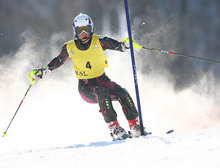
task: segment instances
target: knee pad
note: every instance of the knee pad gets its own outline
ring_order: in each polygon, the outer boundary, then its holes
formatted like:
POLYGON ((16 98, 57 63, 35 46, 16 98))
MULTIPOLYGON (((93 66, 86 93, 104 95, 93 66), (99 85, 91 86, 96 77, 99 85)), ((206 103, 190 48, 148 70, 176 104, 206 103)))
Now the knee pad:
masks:
POLYGON ((120 87, 115 88, 115 93, 119 99, 119 101, 122 107, 124 113, 127 119, 127 120, 131 120, 137 118, 138 114, 137 110, 133 101, 130 95, 126 89, 119 86, 120 87))

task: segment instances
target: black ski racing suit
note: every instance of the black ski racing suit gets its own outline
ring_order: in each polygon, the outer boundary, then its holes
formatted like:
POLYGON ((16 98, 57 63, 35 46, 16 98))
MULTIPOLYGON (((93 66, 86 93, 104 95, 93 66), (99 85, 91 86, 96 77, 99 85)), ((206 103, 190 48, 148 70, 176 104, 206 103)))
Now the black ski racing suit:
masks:
MULTIPOLYGON (((98 103, 100 108, 100 112, 103 114, 105 122, 109 122, 114 121, 117 119, 117 115, 112 105, 112 100, 117 100, 121 103, 122 109, 127 119, 128 120, 132 120, 138 117, 138 113, 131 97, 127 91, 119 85, 112 81, 107 77, 105 73, 104 74, 96 78, 88 79, 79 79, 79 82, 78 89, 81 96, 86 102, 91 103, 98 103)), ((65 44, 62 49, 61 53, 51 61, 48 65, 49 70, 53 70, 61 66, 69 57, 66 46, 66 44, 65 44)), ((111 38, 105 37, 100 37, 100 39, 99 40, 103 50, 109 49, 114 50, 122 51, 121 42, 119 42, 111 38)), ((86 44, 82 44, 79 40, 75 40, 76 45, 78 49, 83 50, 87 50, 89 47, 91 43, 91 38, 90 41, 86 44)))

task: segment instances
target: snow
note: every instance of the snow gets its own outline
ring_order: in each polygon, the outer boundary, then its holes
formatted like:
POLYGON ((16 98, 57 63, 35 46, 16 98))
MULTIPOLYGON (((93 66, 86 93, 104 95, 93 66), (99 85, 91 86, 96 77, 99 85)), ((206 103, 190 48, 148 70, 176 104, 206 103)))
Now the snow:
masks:
MULTIPOLYGON (((40 80, 32 87, 13 122, 7 134, 4 138, 0 137, 0 168, 73 168, 125 167, 174 168, 192 168, 196 167, 203 168, 220 168, 220 132, 218 112, 219 106, 210 97, 206 97, 195 92, 191 89, 187 89, 181 92, 176 93, 168 82, 154 77, 144 77, 139 74, 140 96, 141 94, 143 120, 147 129, 153 132, 152 136, 122 141, 112 142, 107 126, 104 121, 102 116, 98 111, 98 106, 85 103, 80 97, 77 90, 77 80, 68 73, 63 75, 62 71, 72 72, 72 67, 67 62, 65 66, 61 67, 55 72, 50 74, 42 80, 40 80), (175 129, 175 133, 168 135, 163 134, 169 129, 175 129)), ((27 77, 33 66, 26 70, 23 78, 19 77, 15 78, 12 76, 4 79, 14 79, 15 81, 1 86, 0 104, 1 114, 0 130, 3 132, 8 124, 20 102, 29 84, 27 77)), ((134 85, 132 80, 123 80, 120 75, 116 75, 119 71, 123 74, 132 74, 129 62, 126 62, 118 68, 118 64, 112 64, 111 70, 106 69, 108 76, 127 89, 135 100, 134 85)), ((114 102, 114 106, 117 112, 119 123, 128 131, 128 124, 123 115, 120 105, 114 102)), ((117 62, 119 58, 116 54, 108 62, 117 62)), ((120 59, 124 59, 127 55, 122 55, 120 59)))
MULTIPOLYGON (((159 77, 152 74, 143 75, 138 69, 138 79, 140 92, 143 120, 146 129, 153 132, 152 136, 122 141, 112 142, 107 126, 96 104, 91 105, 83 101, 78 93, 77 86, 78 81, 73 74, 72 62, 67 62, 62 66, 41 80, 37 81, 35 85, 31 88, 8 131, 4 138, 0 137, 0 168, 64 168, 121 167, 147 167, 152 168, 169 167, 188 168, 192 167, 207 168, 220 168, 220 141, 219 112, 220 106, 218 100, 220 89, 217 84, 212 86, 209 81, 205 79, 201 84, 176 92, 168 77, 163 76, 159 77), (202 90, 209 88, 215 88, 215 94, 205 95, 202 90), (175 129, 175 133, 168 135, 163 134, 170 129, 175 129)), ((37 60, 41 52, 37 53, 35 49, 40 47, 35 46, 32 41, 28 41, 18 51, 11 61, 10 57, 5 57, 0 66, 3 70, 0 76, 1 83, 0 90, 0 132, 3 133, 7 127, 29 85, 28 75, 34 68, 41 67, 45 62, 37 60)), ((110 67, 106 69, 106 73, 111 79, 127 89, 136 103, 135 97, 134 84, 131 76, 132 72, 131 64, 128 53, 120 53, 111 51, 109 55, 109 63, 110 67)), ((114 102, 113 104, 118 115, 118 119, 121 126, 128 130, 128 124, 124 116, 119 103, 114 102)), ((54 53, 57 50, 53 48, 54 53)))
POLYGON ((167 167, 172 168, 193 168, 197 167, 202 168, 216 168, 220 167, 220 127, 215 127, 215 128, 193 131, 181 134, 179 133, 159 135, 151 135, 147 137, 143 137, 113 142, 109 140, 93 142, 72 144, 60 146, 49 146, 46 148, 40 148, 34 149, 13 151, 9 152, 5 151, 0 151, 0 162, 1 168, 49 168, 47 167, 56 168, 93 168, 106 167, 104 168, 121 167, 125 167, 130 168, 134 167, 165 168, 167 167))

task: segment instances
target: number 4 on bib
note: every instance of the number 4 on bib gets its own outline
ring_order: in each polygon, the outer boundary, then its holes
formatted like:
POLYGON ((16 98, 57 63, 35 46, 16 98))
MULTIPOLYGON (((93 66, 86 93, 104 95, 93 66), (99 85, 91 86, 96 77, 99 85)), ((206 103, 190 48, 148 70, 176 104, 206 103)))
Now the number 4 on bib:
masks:
POLYGON ((92 67, 89 61, 86 63, 86 68, 87 68, 91 69, 92 67))

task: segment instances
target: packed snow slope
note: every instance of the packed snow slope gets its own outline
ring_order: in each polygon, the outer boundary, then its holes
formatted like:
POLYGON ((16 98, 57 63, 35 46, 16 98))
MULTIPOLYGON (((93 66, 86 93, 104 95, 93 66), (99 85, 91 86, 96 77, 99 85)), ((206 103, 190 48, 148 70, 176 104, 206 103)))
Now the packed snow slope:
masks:
MULTIPOLYGON (((146 128, 154 133, 153 136, 135 139, 129 139, 125 141, 111 142, 107 125, 104 121, 97 104, 90 104, 81 99, 77 89, 78 81, 75 76, 71 60, 68 60, 64 65, 48 74, 42 79, 37 80, 28 93, 24 102, 19 110, 8 131, 5 138, 0 137, 0 168, 51 168, 59 168, 114 167, 174 167, 192 167, 207 168, 220 167, 220 163, 219 126, 220 121, 219 114, 220 104, 219 100, 220 92, 220 86, 217 79, 211 74, 210 75, 204 74, 204 78, 198 83, 180 91, 175 90, 172 76, 166 71, 158 71, 158 65, 149 72, 142 73, 141 61, 151 64, 150 53, 146 53, 146 57, 143 57, 136 51, 138 77, 140 93, 143 121, 146 128), (164 135, 164 132, 170 129, 175 129, 175 134, 171 135, 164 135), (206 128, 214 128, 207 130, 202 130, 206 128)), ((59 53, 60 47, 52 43, 51 46, 51 55, 44 55, 42 48, 36 41, 40 41, 35 37, 23 33, 23 37, 27 40, 24 44, 17 52, 1 58, 0 63, 0 81, 5 81, 0 83, 0 133, 4 132, 16 110, 24 94, 30 83, 28 76, 33 69, 43 67, 59 53)), ((109 63, 109 68, 106 68, 106 74, 114 81, 128 90, 135 102, 135 91, 130 57, 129 52, 106 51, 109 63)), ((128 131, 128 124, 125 118, 120 105, 118 102, 113 102, 118 115, 119 124, 128 131)), ((163 57, 158 55, 158 62, 163 57)), ((59 36, 63 38, 62 32, 59 36)), ((52 42, 57 41, 52 38, 52 42)))
POLYGON ((0 151, 0 168, 77 168, 102 168, 123 167, 130 168, 137 167, 142 168, 146 167, 151 168, 196 168, 194 167, 203 168, 220 168, 220 127, 215 127, 215 128, 184 133, 157 135, 151 135, 147 137, 136 138, 113 142, 109 140, 85 143, 72 144, 60 146, 25 150, 11 151, 0 151))

